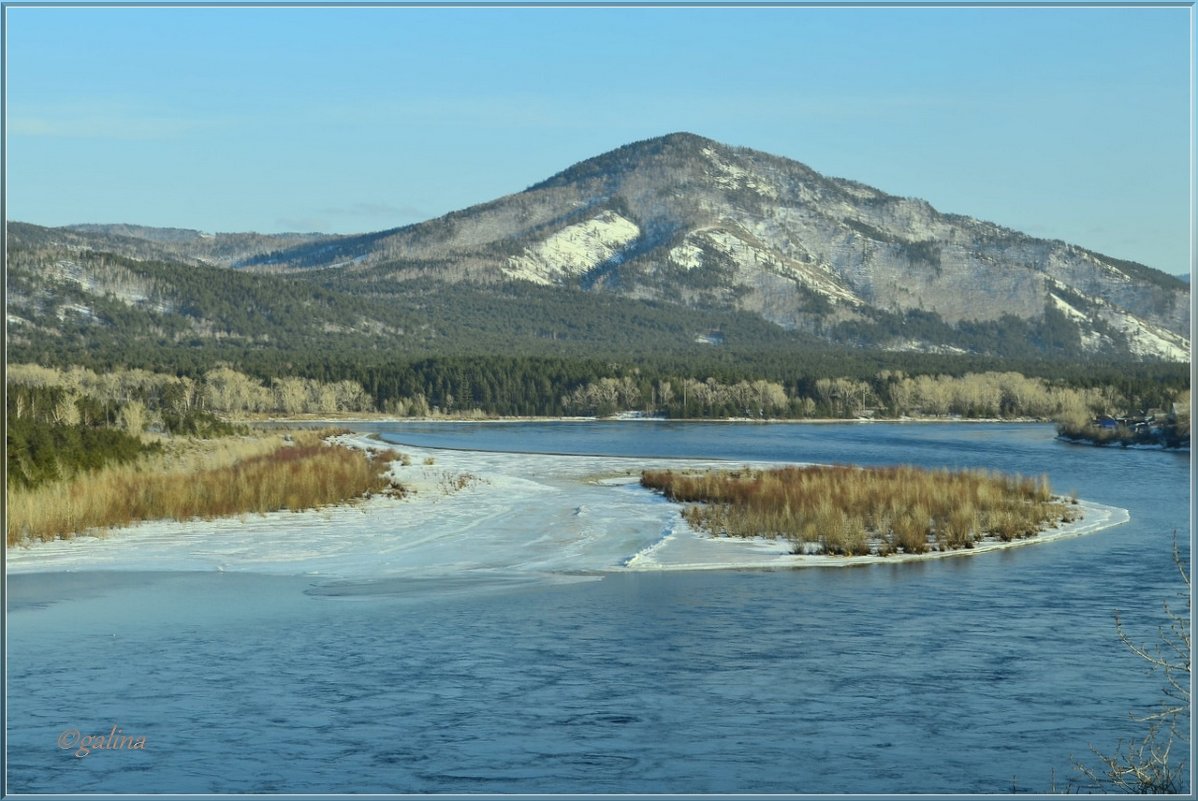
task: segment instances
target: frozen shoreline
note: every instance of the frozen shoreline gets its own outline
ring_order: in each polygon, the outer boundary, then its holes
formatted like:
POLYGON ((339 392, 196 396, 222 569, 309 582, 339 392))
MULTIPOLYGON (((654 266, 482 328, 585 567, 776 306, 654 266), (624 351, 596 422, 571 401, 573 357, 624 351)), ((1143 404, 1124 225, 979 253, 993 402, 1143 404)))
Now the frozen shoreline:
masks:
POLYGON ((714 537, 696 531, 682 519, 668 536, 630 558, 624 568, 635 571, 698 570, 741 568, 847 567, 874 564, 889 564, 968 556, 1085 535, 1125 523, 1130 519, 1127 510, 1079 500, 1078 506, 1084 511, 1082 519, 1045 531, 1034 537, 1009 541, 989 540, 976 543, 972 548, 914 554, 836 556, 790 553, 791 544, 786 539, 714 537))
POLYGON ((841 557, 791 554, 785 540, 713 538, 690 529, 674 504, 639 486, 640 470, 658 467, 685 468, 768 466, 770 462, 525 454, 450 450, 394 445, 354 433, 337 437, 342 444, 373 450, 395 449, 409 456, 411 464, 392 463, 390 474, 411 491, 403 500, 377 497, 354 504, 303 512, 284 512, 211 520, 147 522, 106 534, 10 548, 6 557, 9 574, 85 570, 211 570, 311 576, 325 579, 444 578, 489 580, 505 576, 558 581, 625 571, 824 567, 893 563, 971 555, 1087 534, 1127 522, 1127 510, 1082 501, 1083 519, 1025 540, 980 543, 971 549, 915 555, 841 557))

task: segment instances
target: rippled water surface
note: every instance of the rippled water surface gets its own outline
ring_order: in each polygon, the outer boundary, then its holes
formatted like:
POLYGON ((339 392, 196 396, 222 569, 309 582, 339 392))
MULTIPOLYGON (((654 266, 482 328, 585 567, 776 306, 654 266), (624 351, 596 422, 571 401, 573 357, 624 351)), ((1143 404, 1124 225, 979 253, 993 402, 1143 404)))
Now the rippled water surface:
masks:
MULTIPOLYGON (((319 576, 257 571, 89 570, 14 573, 8 583, 8 789, 13 792, 363 792, 540 793, 739 792, 760 793, 1045 791, 1071 773, 1071 760, 1140 732, 1127 713, 1154 705, 1161 685, 1116 639, 1112 613, 1119 608, 1133 635, 1149 641, 1180 584, 1171 559, 1172 531, 1188 540, 1189 457, 1153 451, 1104 451, 1055 442, 1050 427, 1033 425, 712 425, 639 423, 387 426, 386 437, 413 447, 703 458, 974 466, 1050 476, 1055 489, 1130 510, 1131 523, 1083 537, 972 557, 837 570, 736 570, 672 573, 589 572, 530 576, 490 569, 431 576, 319 576), (83 758, 57 746, 63 731, 108 735, 112 726, 145 739, 145 749, 94 751, 83 758)), ((569 483, 563 480, 542 501, 574 509, 569 483)), ((588 504, 602 504, 604 488, 579 487, 588 504)), ((528 513, 532 528, 558 518, 528 513)))

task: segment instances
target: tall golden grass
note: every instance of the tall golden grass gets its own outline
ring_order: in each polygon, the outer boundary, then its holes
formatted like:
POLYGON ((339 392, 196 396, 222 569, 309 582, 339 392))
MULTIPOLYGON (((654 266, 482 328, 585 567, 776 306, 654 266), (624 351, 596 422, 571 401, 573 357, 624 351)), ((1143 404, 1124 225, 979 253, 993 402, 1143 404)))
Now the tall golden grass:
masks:
POLYGON ((795 543, 794 551, 849 555, 911 553, 968 548, 987 536, 1005 541, 1032 536, 1047 526, 1074 519, 1077 512, 1067 503, 1054 498, 1047 477, 1029 478, 982 471, 927 470, 908 466, 873 468, 835 466, 690 473, 643 471, 641 485, 663 492, 671 500, 695 504, 682 511, 691 524, 717 535, 786 537, 795 543))
POLYGON ((382 475, 386 462, 399 456, 390 451, 372 456, 365 451, 324 443, 322 431, 287 434, 167 442, 167 452, 124 465, 111 466, 26 490, 8 488, 7 542, 10 546, 32 541, 68 538, 86 531, 124 526, 143 520, 172 519, 181 521, 285 510, 301 510, 337 503, 390 488, 390 481, 382 475))

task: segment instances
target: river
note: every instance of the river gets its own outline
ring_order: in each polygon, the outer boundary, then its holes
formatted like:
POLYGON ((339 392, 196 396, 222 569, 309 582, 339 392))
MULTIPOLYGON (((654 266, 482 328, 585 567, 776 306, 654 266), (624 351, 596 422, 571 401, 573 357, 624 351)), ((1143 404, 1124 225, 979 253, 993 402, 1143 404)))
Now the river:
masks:
POLYGON ((1152 711, 1163 685, 1115 636, 1116 609, 1134 638, 1150 644, 1182 586, 1171 556, 1174 531, 1189 559, 1189 454, 1085 447, 1055 441, 1050 426, 1027 424, 722 424, 637 422, 359 425, 415 455, 426 475, 472 476, 465 490, 364 509, 210 523, 154 524, 96 539, 9 551, 8 585, 8 792, 207 793, 963 793, 1046 792, 1075 774, 1072 763, 1144 731, 1127 713, 1152 711), (843 569, 630 571, 620 565, 671 527, 677 510, 634 484, 593 480, 659 458, 980 467, 1050 478, 1055 490, 1129 511, 1130 522, 1089 535, 974 556, 843 569), (115 726, 127 745, 78 755, 84 735, 108 744, 115 726), (540 457, 512 452, 586 455, 540 457))

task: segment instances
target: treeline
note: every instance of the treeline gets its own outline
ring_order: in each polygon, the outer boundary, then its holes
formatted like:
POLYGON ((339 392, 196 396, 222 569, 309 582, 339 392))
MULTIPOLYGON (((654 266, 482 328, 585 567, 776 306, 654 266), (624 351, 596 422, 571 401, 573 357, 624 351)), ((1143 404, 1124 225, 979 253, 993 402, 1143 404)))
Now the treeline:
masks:
POLYGON ((113 463, 129 462, 146 453, 157 451, 158 445, 144 443, 138 438, 120 429, 96 425, 51 423, 30 418, 15 418, 10 414, 6 429, 6 448, 7 482, 9 486, 31 487, 113 463))
POLYGON ((6 395, 6 449, 7 483, 9 487, 32 487, 112 464, 130 462, 143 455, 161 450, 158 443, 144 441, 140 435, 152 424, 164 433, 212 436, 233 433, 238 429, 210 413, 197 409, 181 409, 173 404, 171 391, 159 396, 160 403, 152 417, 145 401, 151 396, 143 391, 148 379, 135 371, 102 377, 85 370, 64 374, 42 368, 12 365, 6 395), (78 379, 85 373, 93 380, 86 385, 78 379))
POLYGON ((217 414, 256 412, 275 412, 287 414, 330 413, 374 410, 373 402, 358 383, 351 381, 326 382, 290 376, 264 382, 228 367, 213 368, 197 378, 133 369, 121 369, 99 372, 80 367, 61 369, 25 364, 8 366, 9 418, 26 416, 71 424, 84 415, 88 423, 101 422, 135 432, 158 429, 173 433, 207 433, 196 429, 221 422, 217 414))
POLYGON ((561 400, 566 413, 606 416, 620 412, 634 410, 684 418, 689 416, 704 417, 752 416, 759 417, 790 417, 806 408, 801 404, 795 405, 781 384, 762 380, 750 381, 744 380, 731 384, 724 384, 713 378, 702 381, 690 378, 639 382, 630 375, 619 379, 606 377, 579 387, 561 400))
POLYGON ((604 378, 575 389, 561 401, 567 413, 605 415, 634 410, 656 413, 671 417, 832 418, 927 416, 933 417, 1071 419, 1127 406, 1138 398, 1129 398, 1114 387, 1068 387, 1014 373, 973 373, 962 376, 934 375, 908 376, 899 371, 882 371, 868 380, 844 378, 822 378, 788 384, 759 380, 724 384, 711 377, 704 381, 689 378, 640 383, 627 376, 620 379, 604 378))
POLYGON ((726 352, 713 351, 704 359, 623 360, 510 357, 438 357, 405 363, 398 360, 374 361, 366 354, 352 367, 327 361, 314 366, 322 380, 358 380, 380 411, 404 413, 404 402, 439 412, 477 411, 499 415, 604 415, 636 410, 678 418, 703 417, 834 417, 926 415, 1053 418, 1073 410, 1088 410, 1095 414, 1169 405, 1180 391, 1190 388, 1186 365, 1144 365, 1081 368, 1025 363, 1026 371, 986 369, 993 361, 928 357, 909 360, 911 370, 894 369, 891 360, 863 355, 838 358, 830 354, 805 354, 803 359, 760 353, 756 361, 729 359, 726 352))
POLYGON ((328 383, 294 377, 278 378, 267 385, 229 368, 215 368, 197 379, 136 369, 99 372, 79 367, 63 370, 19 363, 8 367, 6 450, 8 487, 35 487, 114 463, 126 463, 159 448, 159 444, 142 440, 145 432, 210 438, 245 432, 243 427, 230 424, 226 417, 255 412, 274 412, 283 414, 326 413, 373 410, 373 403, 357 383, 345 381, 328 383))
POLYGON ((1096 415, 1172 405, 1188 388, 1188 375, 1162 372, 1153 380, 1094 383, 1101 374, 1049 379, 1008 371, 920 374, 884 369, 862 377, 811 374, 794 369, 782 380, 749 375, 738 365, 708 364, 712 371, 702 378, 684 372, 686 365, 629 365, 609 361, 507 357, 459 357, 373 363, 366 355, 359 363, 284 364, 276 367, 308 370, 309 376, 256 374, 221 366, 191 376, 132 369, 49 368, 36 365, 9 365, 10 418, 33 412, 52 422, 101 421, 135 433, 146 429, 198 434, 224 417, 260 413, 288 415, 378 412, 402 416, 455 415, 536 416, 586 415, 603 416, 632 411, 678 418, 839 418, 916 416, 986 418, 1087 419, 1096 415), (34 396, 28 388, 55 388, 34 396))

